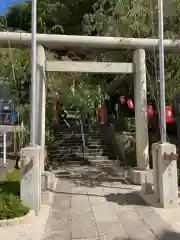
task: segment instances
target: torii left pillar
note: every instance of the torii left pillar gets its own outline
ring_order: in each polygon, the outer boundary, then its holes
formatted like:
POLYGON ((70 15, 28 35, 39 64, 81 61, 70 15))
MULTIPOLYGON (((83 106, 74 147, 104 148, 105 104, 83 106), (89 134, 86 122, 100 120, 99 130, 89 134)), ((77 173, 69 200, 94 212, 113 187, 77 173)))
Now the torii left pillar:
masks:
POLYGON ((21 185, 20 193, 22 202, 27 206, 28 206, 35 211, 36 215, 38 215, 42 204, 41 200, 42 182, 42 177, 44 172, 45 148, 45 109, 46 105, 45 86, 45 51, 42 45, 37 45, 37 61, 36 84, 36 92, 32 93, 36 96, 36 117, 35 121, 36 125, 36 129, 35 142, 36 146, 27 147, 21 150, 21 182, 20 187, 21 185))
POLYGON ((131 169, 130 174, 131 181, 135 184, 142 184, 146 182, 152 182, 152 175, 153 175, 152 171, 149 171, 149 152, 148 129, 147 106, 147 93, 146 70, 146 63, 145 50, 143 49, 137 49, 134 53, 134 72, 135 76, 134 81, 134 88, 135 110, 135 114, 136 136, 136 152, 137 168, 131 169))
POLYGON ((37 90, 36 97, 37 95, 36 116, 36 144, 40 146, 42 150, 41 155, 41 173, 45 172, 44 171, 45 150, 45 126, 46 98, 45 78, 45 60, 46 62, 45 55, 45 51, 43 46, 41 45, 37 45, 37 67, 36 82, 37 90))

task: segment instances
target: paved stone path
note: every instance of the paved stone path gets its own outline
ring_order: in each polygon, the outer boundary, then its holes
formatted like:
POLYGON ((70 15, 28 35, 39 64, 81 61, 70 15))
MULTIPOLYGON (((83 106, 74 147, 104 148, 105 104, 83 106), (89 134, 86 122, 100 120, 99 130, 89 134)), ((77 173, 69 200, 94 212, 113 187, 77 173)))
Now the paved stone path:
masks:
POLYGON ((84 240, 140 240, 180 240, 180 233, 176 232, 172 225, 166 221, 151 207, 146 204, 139 195, 133 186, 129 185, 123 180, 122 175, 109 176, 109 172, 97 167, 94 168, 90 167, 80 167, 76 168, 72 167, 65 168, 57 174, 59 178, 52 208, 46 228, 45 235, 43 240, 71 240, 75 239, 84 240))

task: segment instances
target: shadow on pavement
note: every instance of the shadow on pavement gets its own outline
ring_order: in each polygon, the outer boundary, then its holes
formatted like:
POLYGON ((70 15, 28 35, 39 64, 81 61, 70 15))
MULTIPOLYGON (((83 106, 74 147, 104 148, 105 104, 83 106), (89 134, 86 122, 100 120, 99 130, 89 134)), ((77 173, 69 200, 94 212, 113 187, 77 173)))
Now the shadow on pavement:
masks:
POLYGON ((175 232, 165 231, 162 235, 161 237, 160 235, 160 240, 179 240, 180 238, 180 233, 175 232))
MULTIPOLYGON (((60 171, 56 172, 56 177, 60 179, 69 180, 78 186, 82 186, 93 187, 103 186, 104 183, 120 183, 125 187, 126 184, 127 186, 127 182, 123 180, 124 174, 123 172, 117 172, 110 166, 106 166, 102 164, 97 165, 93 164, 87 164, 80 166, 68 166, 68 163, 63 166, 63 167, 60 171)), ((129 188, 128 185, 127 188, 129 188)))
MULTIPOLYGON (((174 232, 166 231, 161 235, 156 238, 155 236, 154 240, 180 240, 180 233, 174 232)), ((142 238, 138 239, 139 238, 123 238, 115 237, 111 240, 142 240, 142 238)), ((102 239, 105 240, 106 240, 106 238, 102 239)))
POLYGON ((123 193, 112 194, 114 193, 105 196, 107 201, 110 202, 117 203, 119 205, 135 205, 144 206, 148 206, 148 205, 141 197, 138 193, 139 192, 134 191, 133 192, 127 193, 121 194, 123 193))
POLYGON ((117 182, 121 183, 125 185, 126 183, 123 178, 120 177, 112 179, 111 176, 105 173, 103 173, 100 169, 99 171, 95 170, 86 170, 85 168, 83 172, 77 170, 77 168, 75 169, 67 170, 56 173, 56 177, 60 179, 64 179, 69 180, 78 186, 83 186, 94 187, 101 186, 106 182, 114 182, 118 183, 117 182))

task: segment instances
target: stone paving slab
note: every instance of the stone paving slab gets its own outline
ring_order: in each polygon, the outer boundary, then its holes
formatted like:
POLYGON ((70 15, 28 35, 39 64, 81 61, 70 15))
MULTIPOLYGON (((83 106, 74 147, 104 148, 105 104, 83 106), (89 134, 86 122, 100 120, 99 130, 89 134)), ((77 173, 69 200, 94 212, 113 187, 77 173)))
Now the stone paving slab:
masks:
POLYGON ((107 201, 105 197, 103 196, 96 196, 98 197, 94 196, 89 196, 89 201, 92 207, 93 206, 99 206, 105 203, 107 203, 107 201))
POLYGON ((156 214, 156 213, 152 207, 148 206, 135 206, 135 210, 140 217, 141 215, 141 217, 146 225, 151 229, 152 229, 154 233, 158 236, 164 231, 164 229, 171 231, 172 231, 172 227, 168 222, 164 221, 163 220, 160 216, 161 215, 156 214))
POLYGON ((91 205, 87 196, 77 195, 78 196, 74 195, 71 198, 71 212, 72 216, 74 214, 83 213, 87 213, 92 212, 92 210, 91 205))
POLYGON ((124 214, 121 214, 123 213, 118 214, 120 221, 125 230, 128 235, 129 238, 132 239, 134 238, 140 240, 148 239, 149 240, 155 240, 157 239, 155 235, 151 230, 142 220, 137 213, 133 211, 128 211, 130 212, 124 212, 124 214))
MULTIPOLYGON (((98 183, 96 188, 94 181, 92 186, 84 184, 86 182, 79 183, 68 180, 60 180, 57 187, 54 202, 48 224, 46 234, 42 240, 122 240, 173 240, 180 239, 180 228, 173 228, 173 221, 166 221, 168 214, 162 216, 155 208, 148 206, 144 200, 140 196, 137 189, 121 181, 111 184, 106 182, 102 182, 102 187, 100 183, 98 183)), ((180 221, 180 214, 178 215, 176 210, 176 222, 180 221)))
POLYGON ((43 206, 46 208, 41 212, 40 216, 33 219, 31 224, 27 224, 4 228, 0 228, 0 239, 5 240, 145 240, 180 240, 180 209, 166 210, 149 206, 140 196, 138 190, 131 185, 126 183, 121 179, 115 182, 99 181, 93 181, 92 185, 88 182, 82 180, 80 181, 60 179, 57 185, 51 210, 48 206, 43 206))
POLYGON ((122 237, 122 235, 120 234, 114 234, 112 235, 108 235, 100 236, 99 240, 129 240, 128 236, 127 235, 122 237))
POLYGON ((114 222, 110 223, 106 222, 99 222, 97 223, 97 227, 99 234, 100 238, 101 237, 105 235, 117 235, 117 234, 122 237, 119 239, 124 239, 122 238, 127 237, 127 235, 123 227, 120 222, 119 220, 118 222, 114 222))
POLYGON ((71 234, 72 233, 66 230, 62 230, 61 228, 61 230, 54 232, 49 231, 49 232, 46 233, 46 237, 43 238, 43 240, 70 240, 72 239, 71 234))
POLYGON ((98 234, 95 221, 92 213, 85 213, 81 214, 77 214, 72 216, 71 228, 72 234, 72 238, 77 239, 88 238, 93 237, 97 237, 98 235, 98 234))
POLYGON ((97 206, 92 206, 92 208, 94 215, 95 220, 97 223, 101 222, 110 223, 110 224, 112 223, 119 222, 119 220, 115 212, 116 211, 113 211, 110 204, 104 203, 106 204, 102 204, 97 206))

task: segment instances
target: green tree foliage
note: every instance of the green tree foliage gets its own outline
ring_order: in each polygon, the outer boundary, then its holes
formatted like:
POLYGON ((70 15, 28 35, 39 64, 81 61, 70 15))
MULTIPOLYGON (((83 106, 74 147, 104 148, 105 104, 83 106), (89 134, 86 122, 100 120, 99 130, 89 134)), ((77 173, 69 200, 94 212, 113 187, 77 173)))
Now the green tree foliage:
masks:
POLYGON ((114 0, 116 1, 108 0, 98 0, 93 6, 94 11, 92 14, 88 14, 84 16, 84 30, 90 35, 94 34, 99 35, 111 36, 122 37, 139 37, 140 34, 142 38, 143 37, 147 37, 151 36, 152 28, 152 23, 153 11, 150 2, 152 1, 145 0, 147 1, 125 0, 114 0))
MULTIPOLYGON (((93 11, 92 7, 95 1, 96 0, 63 0, 59 1, 55 0, 39 0, 37 3, 37 17, 38 33, 44 33, 63 34, 61 33, 70 34, 76 34, 81 33, 81 23, 84 15, 93 11)), ((20 29, 24 31, 31 31, 31 1, 27 0, 23 3, 15 4, 9 7, 8 13, 6 17, 2 18, 1 23, 2 21, 7 28, 14 29, 20 29)))
POLYGON ((16 101, 20 104, 25 104, 29 102, 29 97, 30 79, 31 77, 29 65, 30 59, 30 54, 29 50, 23 49, 24 50, 10 48, 6 49, 1 48, 0 53, 0 76, 2 76, 5 78, 4 81, 8 81, 11 92, 13 95, 16 101))
POLYGON ((65 103, 66 107, 67 108, 76 109, 85 112, 89 112, 89 114, 93 114, 94 108, 96 106, 107 97, 103 92, 99 85, 95 84, 93 84, 93 77, 92 77, 88 74, 84 75, 80 75, 78 80, 77 78, 77 83, 73 82, 75 83, 75 88, 72 84, 69 88, 65 88, 61 95, 61 101, 65 103))
MULTIPOLYGON (((37 21, 39 33, 64 34, 79 34, 122 37, 145 37, 158 38, 157 8, 157 0, 58 0, 39 0, 38 3, 37 21)), ((81 75, 75 74, 48 74, 47 85, 50 90, 57 91, 66 92, 66 89, 72 86, 75 77, 77 85, 77 89, 79 89, 79 82, 88 81, 88 84, 84 84, 82 88, 91 92, 90 85, 96 86, 98 82, 104 90, 104 83, 112 81, 114 77, 105 75, 95 75, 93 79, 91 75, 86 75, 86 78, 81 75)), ((24 3, 11 5, 6 16, 0 16, 0 29, 9 29, 12 31, 20 30, 29 32, 31 29, 31 1, 25 1, 24 3)), ((132 51, 104 52, 93 52, 90 54, 86 51, 80 52, 77 48, 73 53, 61 52, 57 52, 57 58, 62 58, 63 55, 73 60, 79 60, 84 59, 102 61, 132 61, 132 51)), ((180 16, 180 0, 168 0, 164 2, 164 24, 166 37, 175 39, 180 34, 180 26, 179 22, 180 16)), ((179 80, 180 71, 179 66, 180 57, 168 54, 165 59, 166 73, 166 94, 168 102, 172 102, 176 93, 180 91, 179 80)), ((158 80, 159 76, 158 55, 156 48, 151 53, 147 52, 147 66, 148 88, 152 98, 158 98, 158 80)), ((129 76, 114 76, 120 79, 121 83, 120 88, 120 92, 133 96, 133 78, 129 76)), ((30 79, 29 72, 27 68, 27 59, 23 58, 23 52, 20 60, 16 60, 19 65, 19 70, 15 69, 17 79, 30 79), (22 76, 24 71, 26 72, 26 77, 22 76)), ((5 70, 11 72, 13 71, 7 68, 5 70)), ((16 53, 15 59, 19 58, 16 53)), ((23 85, 21 81, 18 82, 23 85)))

